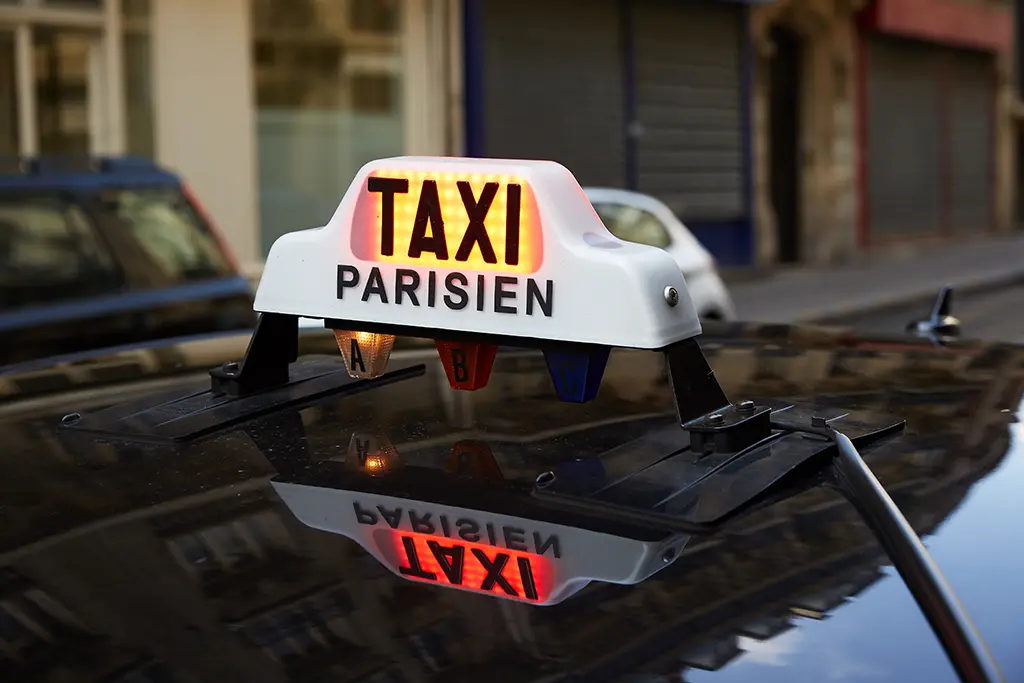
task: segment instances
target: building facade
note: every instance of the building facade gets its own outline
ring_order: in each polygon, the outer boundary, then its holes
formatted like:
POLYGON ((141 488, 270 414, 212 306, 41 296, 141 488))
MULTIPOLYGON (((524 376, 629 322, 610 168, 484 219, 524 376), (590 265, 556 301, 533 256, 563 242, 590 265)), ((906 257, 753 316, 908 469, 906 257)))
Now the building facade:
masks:
POLYGON ((1008 4, 981 0, 781 0, 753 10, 752 32, 757 50, 754 90, 756 261, 765 264, 783 262, 838 263, 868 251, 943 239, 969 238, 1010 230, 1015 196, 1012 64, 1012 14, 1008 4))
POLYGON ((1006 229, 1010 222, 1008 151, 1012 149, 1010 118, 1012 50, 1012 15, 1009 6, 987 2, 968 4, 944 0, 877 0, 858 16, 858 75, 861 97, 858 115, 858 143, 863 155, 859 179, 861 207, 858 242, 864 247, 911 239, 977 235, 1006 229))
POLYGON ((150 154, 154 151, 152 95, 150 78, 152 41, 148 0, 9 0, 0 4, 0 155, 24 154, 133 153, 150 154))
POLYGON ((622 187, 656 195, 674 210, 725 266, 842 262, 870 249, 947 237, 957 238, 1010 229, 1016 200, 1015 118, 1024 108, 1014 104, 1012 15, 1004 0, 772 0, 764 2, 697 0, 83 0, 0 0, 0 154, 80 153, 147 154, 185 175, 244 263, 258 263, 283 232, 321 225, 330 217, 358 166, 375 157, 409 154, 552 158, 566 164, 584 185, 622 187))
POLYGON ((143 154, 184 174, 244 263, 260 261, 276 237, 287 231, 322 225, 330 216, 356 169, 369 158, 406 153, 441 154, 451 148, 450 133, 459 126, 448 122, 460 87, 448 87, 452 75, 460 79, 448 45, 460 46, 457 4, 448 0, 6 0, 0 3, 0 154, 143 154))
POLYGON ((480 156, 552 158, 568 166, 583 185, 627 188, 655 195, 675 211, 724 264, 739 265, 751 262, 754 227, 751 198, 750 89, 752 70, 748 4, 737 2, 653 0, 527 0, 511 3, 466 0, 465 39, 467 153, 480 156))

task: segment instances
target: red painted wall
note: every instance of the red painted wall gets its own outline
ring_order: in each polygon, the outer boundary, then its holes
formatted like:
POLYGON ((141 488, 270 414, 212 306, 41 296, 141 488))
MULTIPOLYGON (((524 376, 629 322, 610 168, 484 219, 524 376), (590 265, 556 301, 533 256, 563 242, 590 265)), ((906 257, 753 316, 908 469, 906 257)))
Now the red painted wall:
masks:
POLYGON ((1009 8, 995 7, 989 5, 968 3, 963 0, 873 0, 861 15, 862 27, 868 30, 938 43, 1002 53, 1011 53, 1013 45, 1013 15, 1009 8))
MULTIPOLYGON (((970 4, 964 0, 871 0, 858 17, 859 28, 857 46, 856 79, 858 93, 855 112, 858 155, 856 170, 859 193, 857 229, 859 245, 863 248, 871 248, 872 242, 868 216, 868 200, 867 177, 869 172, 867 156, 869 130, 867 124, 867 75, 869 58, 866 37, 870 31, 956 47, 980 50, 1012 57, 1013 49, 1013 12, 1008 8, 979 4, 970 4)), ((947 226, 940 226, 942 234, 947 226)))

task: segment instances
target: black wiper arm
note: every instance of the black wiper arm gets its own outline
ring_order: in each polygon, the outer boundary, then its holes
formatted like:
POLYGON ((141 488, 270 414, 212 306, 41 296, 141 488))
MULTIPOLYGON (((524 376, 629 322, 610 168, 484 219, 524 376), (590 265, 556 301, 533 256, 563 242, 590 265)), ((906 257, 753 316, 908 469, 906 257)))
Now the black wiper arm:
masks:
POLYGON ((833 460, 833 475, 838 489, 859 512, 886 552, 903 579, 962 680, 972 683, 1004 681, 1003 677, 990 652, 917 534, 867 465, 850 439, 840 432, 829 427, 809 427, 788 425, 787 428, 827 436, 836 444, 837 454, 833 460))

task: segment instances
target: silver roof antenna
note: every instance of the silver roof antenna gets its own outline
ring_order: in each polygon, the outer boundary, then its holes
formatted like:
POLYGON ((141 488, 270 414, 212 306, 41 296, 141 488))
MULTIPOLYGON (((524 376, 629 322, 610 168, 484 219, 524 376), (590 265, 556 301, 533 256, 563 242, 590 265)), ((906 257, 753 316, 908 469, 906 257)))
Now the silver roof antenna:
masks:
POLYGON ((929 339, 935 343, 939 344, 957 339, 960 335, 961 329, 961 321, 951 314, 952 306, 953 291, 950 284, 942 287, 933 306, 930 316, 926 319, 914 321, 907 325, 907 330, 916 336, 929 339))

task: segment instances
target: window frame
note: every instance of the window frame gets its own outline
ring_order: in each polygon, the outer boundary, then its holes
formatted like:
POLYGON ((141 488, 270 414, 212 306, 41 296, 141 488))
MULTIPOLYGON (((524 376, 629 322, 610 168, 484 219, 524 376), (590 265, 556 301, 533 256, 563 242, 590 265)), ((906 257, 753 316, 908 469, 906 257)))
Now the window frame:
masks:
MULTIPOLYGON (((85 31, 99 41, 94 61, 89 68, 89 88, 95 91, 94 99, 89 103, 89 153, 118 155, 126 152, 128 143, 124 42, 123 28, 126 22, 135 28, 139 22, 133 17, 125 17, 122 12, 122 0, 103 0, 94 7, 63 5, 43 0, 21 0, 20 2, 0 4, 0 26, 14 35, 15 106, 17 114, 18 153, 25 157, 39 155, 40 141, 37 116, 38 104, 36 90, 34 48, 36 39, 34 33, 39 28, 85 31)), ((155 120, 149 124, 154 129, 155 120)))

